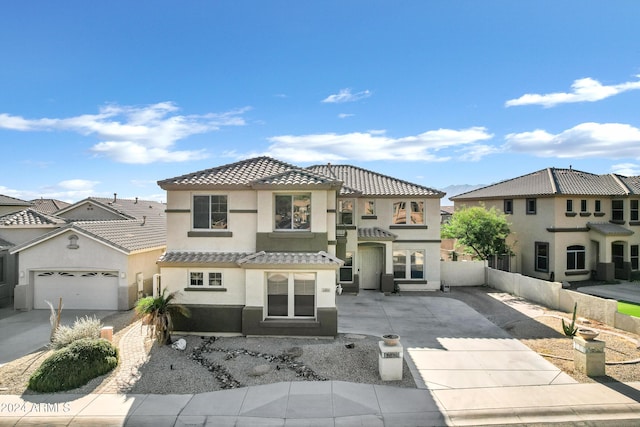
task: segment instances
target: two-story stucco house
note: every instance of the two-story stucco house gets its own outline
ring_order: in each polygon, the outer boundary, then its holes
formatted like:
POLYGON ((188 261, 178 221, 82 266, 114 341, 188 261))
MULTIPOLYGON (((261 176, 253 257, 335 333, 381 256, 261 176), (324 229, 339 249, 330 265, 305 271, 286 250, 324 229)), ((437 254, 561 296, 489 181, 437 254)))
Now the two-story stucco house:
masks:
POLYGON ((456 208, 484 204, 487 208, 494 207, 508 215, 512 233, 509 240, 516 255, 516 264, 512 270, 533 277, 559 281, 567 280, 576 281, 592 278, 611 280, 615 278, 628 279, 632 271, 639 270, 640 220, 640 177, 627 177, 614 174, 598 175, 571 169, 548 168, 452 197, 456 208))
POLYGON ((170 291, 180 291, 179 301, 191 308, 191 318, 176 319, 176 329, 181 331, 260 335, 334 336, 337 332, 336 285, 340 282, 345 290, 357 291, 361 288, 393 291, 395 282, 418 288, 439 288, 439 199, 442 193, 351 166, 320 166, 302 168, 268 157, 259 157, 159 181, 160 187, 167 191, 167 251, 158 262, 161 269, 161 287, 170 291))

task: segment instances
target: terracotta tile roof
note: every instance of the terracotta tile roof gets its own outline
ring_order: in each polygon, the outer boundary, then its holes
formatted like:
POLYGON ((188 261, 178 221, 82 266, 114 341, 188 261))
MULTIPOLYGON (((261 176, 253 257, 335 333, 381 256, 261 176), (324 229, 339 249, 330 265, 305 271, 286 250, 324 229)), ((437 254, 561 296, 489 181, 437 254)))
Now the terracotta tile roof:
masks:
POLYGON ((257 157, 213 168, 195 172, 176 177, 158 181, 158 185, 165 190, 170 189, 193 188, 207 188, 211 186, 247 186, 252 182, 263 178, 280 174, 287 171, 299 168, 281 161, 268 157, 257 157))
POLYGON ((0 206, 31 206, 31 203, 23 200, 0 194, 0 206))
POLYGON ((266 252, 262 251, 247 256, 238 261, 238 265, 246 265, 250 264, 257 265, 280 265, 284 266, 303 265, 342 265, 343 261, 323 251, 317 252, 266 252))
POLYGON ((34 208, 28 208, 18 212, 14 212, 0 217, 0 226, 21 226, 44 225, 61 225, 66 224, 66 221, 60 218, 36 211, 34 208))
POLYGON ((358 228, 358 240, 373 240, 377 241, 384 240, 389 240, 394 241, 397 237, 397 235, 385 230, 378 227, 373 227, 369 228, 358 228))
POLYGON ((513 197, 567 195, 593 195, 597 196, 622 195, 629 193, 621 177, 614 175, 598 175, 573 169, 548 168, 507 180, 451 197, 450 200, 483 199, 513 197))
MULTIPOLYGON (((83 218, 73 218, 71 212, 79 206, 89 203, 92 203, 123 219, 136 219, 141 220, 145 217, 151 221, 166 221, 166 214, 165 216, 166 205, 160 202, 136 199, 121 199, 116 197, 112 198, 89 197, 68 206, 55 213, 72 221, 77 220, 87 220, 83 218)), ((112 218, 103 218, 105 220, 112 218)))
POLYGON ((256 187, 273 185, 282 186, 308 186, 341 185, 340 181, 327 176, 318 174, 312 171, 303 169, 293 169, 274 175, 269 176, 252 181, 251 185, 256 187))
POLYGON ((240 252, 198 252, 176 251, 171 251, 163 254, 158 261, 159 265, 181 264, 185 263, 200 264, 236 264, 241 259, 251 254, 250 253, 240 252))
POLYGON ((597 232, 603 235, 610 236, 618 236, 631 235, 635 233, 633 231, 619 225, 611 223, 606 222, 598 223, 592 223, 590 222, 586 224, 588 228, 597 232))
MULTIPOLYGON (((443 197, 445 193, 438 190, 405 181, 361 168, 349 165, 316 165, 306 168, 317 173, 333 177, 342 181, 349 190, 358 192, 364 196, 375 196, 379 197, 390 196, 408 196, 443 197)), ((341 195, 348 194, 341 191, 341 195)))
POLYGON ((36 210, 43 213, 48 214, 52 214, 72 204, 60 200, 52 199, 47 199, 41 198, 32 200, 31 201, 32 207, 36 210))
POLYGON ((84 231, 109 244, 116 246, 129 252, 166 246, 166 226, 164 222, 160 221, 155 222, 138 220, 110 220, 108 221, 85 221, 75 222, 71 224, 74 228, 84 231))

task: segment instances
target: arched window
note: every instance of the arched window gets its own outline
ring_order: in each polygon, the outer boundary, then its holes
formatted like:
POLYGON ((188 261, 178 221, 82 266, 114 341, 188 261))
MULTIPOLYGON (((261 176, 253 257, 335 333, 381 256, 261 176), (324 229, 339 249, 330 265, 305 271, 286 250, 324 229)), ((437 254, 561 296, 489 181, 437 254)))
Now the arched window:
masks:
POLYGON ((69 237, 69 243, 67 247, 70 249, 77 249, 79 248, 78 241, 78 236, 74 234, 70 236, 69 237))
POLYGON ((586 258, 585 247, 580 245, 573 245, 568 247, 567 248, 567 270, 585 270, 585 260, 586 258))

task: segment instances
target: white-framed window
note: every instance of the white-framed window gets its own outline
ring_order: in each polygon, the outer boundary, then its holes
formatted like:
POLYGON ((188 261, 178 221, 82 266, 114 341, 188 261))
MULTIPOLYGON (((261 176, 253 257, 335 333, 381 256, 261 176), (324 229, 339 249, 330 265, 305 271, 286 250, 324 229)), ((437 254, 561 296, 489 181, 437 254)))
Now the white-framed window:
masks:
POLYGON ((210 287, 222 287, 223 283, 223 279, 222 272, 212 272, 194 271, 189 272, 189 287, 201 288, 210 287))
POLYGON ((226 195, 193 195, 193 229, 227 229, 228 225, 228 203, 226 195))
POLYGON ((612 215, 611 219, 614 221, 623 221, 624 219, 624 201, 619 199, 615 200, 612 200, 612 215))
POLYGON ((532 215, 536 214, 537 210, 537 200, 534 198, 528 198, 530 199, 526 199, 526 214, 531 215, 532 215))
POLYGON ((425 268, 424 264, 425 258, 425 252, 422 250, 393 250, 393 263, 394 279, 412 279, 419 280, 425 278, 425 268))
POLYGON ((632 199, 634 200, 630 200, 630 220, 633 221, 638 221, 639 219, 639 201, 636 199, 632 199))
POLYGON ((585 266, 586 254, 585 247, 580 245, 574 245, 567 247, 567 270, 584 270, 585 266))
POLYGON ((310 231, 311 227, 311 193, 302 193, 298 194, 275 194, 274 229, 278 231, 290 230, 303 231, 310 231))
POLYGON ((338 202, 338 224, 345 225, 354 225, 353 217, 354 219, 354 199, 339 199, 338 202))
POLYGON ((568 199, 567 201, 566 199, 566 212, 573 212, 573 201, 572 199, 568 199))
POLYGON ((346 252, 344 260, 344 266, 340 267, 339 274, 339 282, 353 282, 353 252, 346 252))
POLYGON ((398 201, 393 203, 393 209, 392 224, 396 225, 401 224, 424 224, 424 201, 398 201))
POLYGON ((311 318, 315 317, 316 273, 310 272, 266 272, 267 292, 267 302, 266 313, 268 317, 303 318, 311 318))
POLYGON ((580 209, 581 213, 586 213, 588 210, 588 205, 587 200, 583 199, 580 202, 580 209))

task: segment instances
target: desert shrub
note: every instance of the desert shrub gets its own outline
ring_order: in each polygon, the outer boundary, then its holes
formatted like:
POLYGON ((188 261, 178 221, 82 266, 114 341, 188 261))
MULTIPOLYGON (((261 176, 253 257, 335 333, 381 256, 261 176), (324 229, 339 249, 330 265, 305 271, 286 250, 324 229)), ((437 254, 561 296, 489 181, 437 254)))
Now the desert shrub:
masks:
POLYGON ((67 346, 56 351, 44 361, 38 369, 31 375, 28 385, 29 389, 39 392, 54 392, 68 390, 82 386, 94 378, 109 372, 117 366, 119 357, 117 348, 107 340, 83 338, 75 341, 67 346))
POLYGON ((71 327, 64 325, 57 328, 53 335, 51 346, 55 349, 59 349, 68 345, 77 340, 85 338, 99 338, 102 325, 101 321, 95 317, 86 316, 81 318, 76 318, 73 326, 71 327))

